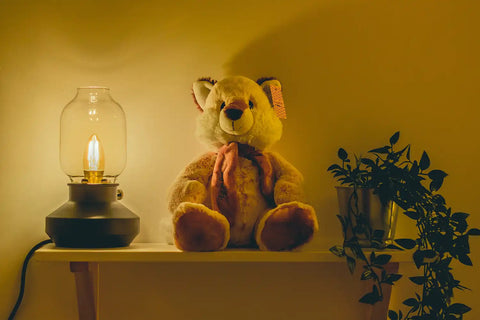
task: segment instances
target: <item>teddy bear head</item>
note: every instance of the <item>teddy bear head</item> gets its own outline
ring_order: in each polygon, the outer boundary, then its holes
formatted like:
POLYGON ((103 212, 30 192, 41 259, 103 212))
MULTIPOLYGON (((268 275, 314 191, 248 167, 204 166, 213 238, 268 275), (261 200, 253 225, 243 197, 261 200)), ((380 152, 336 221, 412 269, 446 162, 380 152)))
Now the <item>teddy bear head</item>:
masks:
POLYGON ((282 134, 282 124, 274 110, 270 91, 271 87, 281 88, 280 82, 272 78, 266 78, 260 79, 256 82, 243 76, 232 76, 217 82, 209 78, 201 78, 193 84, 193 96, 198 108, 202 112, 197 121, 197 137, 204 143, 213 147, 218 148, 231 142, 236 142, 248 145, 258 150, 264 150, 280 139, 282 134))

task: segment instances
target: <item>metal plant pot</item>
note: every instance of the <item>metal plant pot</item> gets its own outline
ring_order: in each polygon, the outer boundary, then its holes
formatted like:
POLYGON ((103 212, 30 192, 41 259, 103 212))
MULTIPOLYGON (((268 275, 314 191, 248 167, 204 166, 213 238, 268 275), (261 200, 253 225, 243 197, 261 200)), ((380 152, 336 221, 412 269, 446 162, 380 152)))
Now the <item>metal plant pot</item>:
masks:
POLYGON ((336 187, 339 206, 339 215, 345 218, 349 217, 352 224, 347 227, 346 232, 346 240, 351 239, 355 234, 361 247, 385 246, 393 242, 397 219, 398 209, 398 205, 391 200, 385 205, 382 204, 377 194, 374 194, 374 189, 362 188, 357 188, 355 197, 353 187, 346 187, 341 186, 336 187), (362 221, 366 228, 357 225, 357 221, 362 221))

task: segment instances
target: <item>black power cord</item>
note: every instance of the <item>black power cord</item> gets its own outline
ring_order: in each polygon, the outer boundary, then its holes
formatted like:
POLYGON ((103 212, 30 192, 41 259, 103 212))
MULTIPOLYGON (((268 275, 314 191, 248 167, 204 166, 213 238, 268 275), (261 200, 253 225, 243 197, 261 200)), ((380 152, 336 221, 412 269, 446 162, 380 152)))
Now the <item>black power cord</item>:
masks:
POLYGON ((53 243, 51 239, 48 239, 41 242, 35 245, 27 254, 23 263, 21 278, 20 290, 19 293, 16 303, 11 312, 8 318, 8 320, 13 320, 21 304, 23 298, 25 286, 26 276, 26 274, 28 263, 35 251, 45 245, 49 243, 53 243))

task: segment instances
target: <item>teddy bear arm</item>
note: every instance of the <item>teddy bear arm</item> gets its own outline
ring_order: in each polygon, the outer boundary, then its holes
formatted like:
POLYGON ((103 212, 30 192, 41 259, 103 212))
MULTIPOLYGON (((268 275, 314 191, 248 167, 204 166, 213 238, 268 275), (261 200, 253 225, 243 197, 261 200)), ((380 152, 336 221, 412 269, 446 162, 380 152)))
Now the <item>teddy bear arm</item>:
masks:
POLYGON ((303 176, 297 169, 280 155, 275 153, 269 153, 275 179, 274 194, 274 200, 277 205, 293 201, 303 201, 304 199, 303 186, 302 188, 303 180, 303 176))
POLYGON ((210 180, 211 174, 212 174, 215 161, 215 153, 208 153, 189 164, 175 181, 171 189, 168 204, 169 210, 173 213, 180 204, 184 202, 201 203, 205 201, 207 194, 207 186, 210 180))

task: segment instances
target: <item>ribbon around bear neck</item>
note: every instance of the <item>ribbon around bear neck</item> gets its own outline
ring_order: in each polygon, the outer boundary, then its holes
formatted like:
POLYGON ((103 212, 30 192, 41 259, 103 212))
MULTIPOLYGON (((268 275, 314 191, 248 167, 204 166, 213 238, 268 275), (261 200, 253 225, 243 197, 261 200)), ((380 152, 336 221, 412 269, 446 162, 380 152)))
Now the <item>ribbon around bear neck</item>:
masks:
POLYGON ((235 172, 238 165, 238 156, 243 157, 252 161, 257 167, 259 171, 260 185, 261 192, 268 202, 273 202, 273 170, 269 158, 251 146, 235 142, 231 142, 221 147, 218 152, 211 181, 211 197, 212 209, 224 214, 232 227, 238 207, 237 189, 235 182, 235 172))

